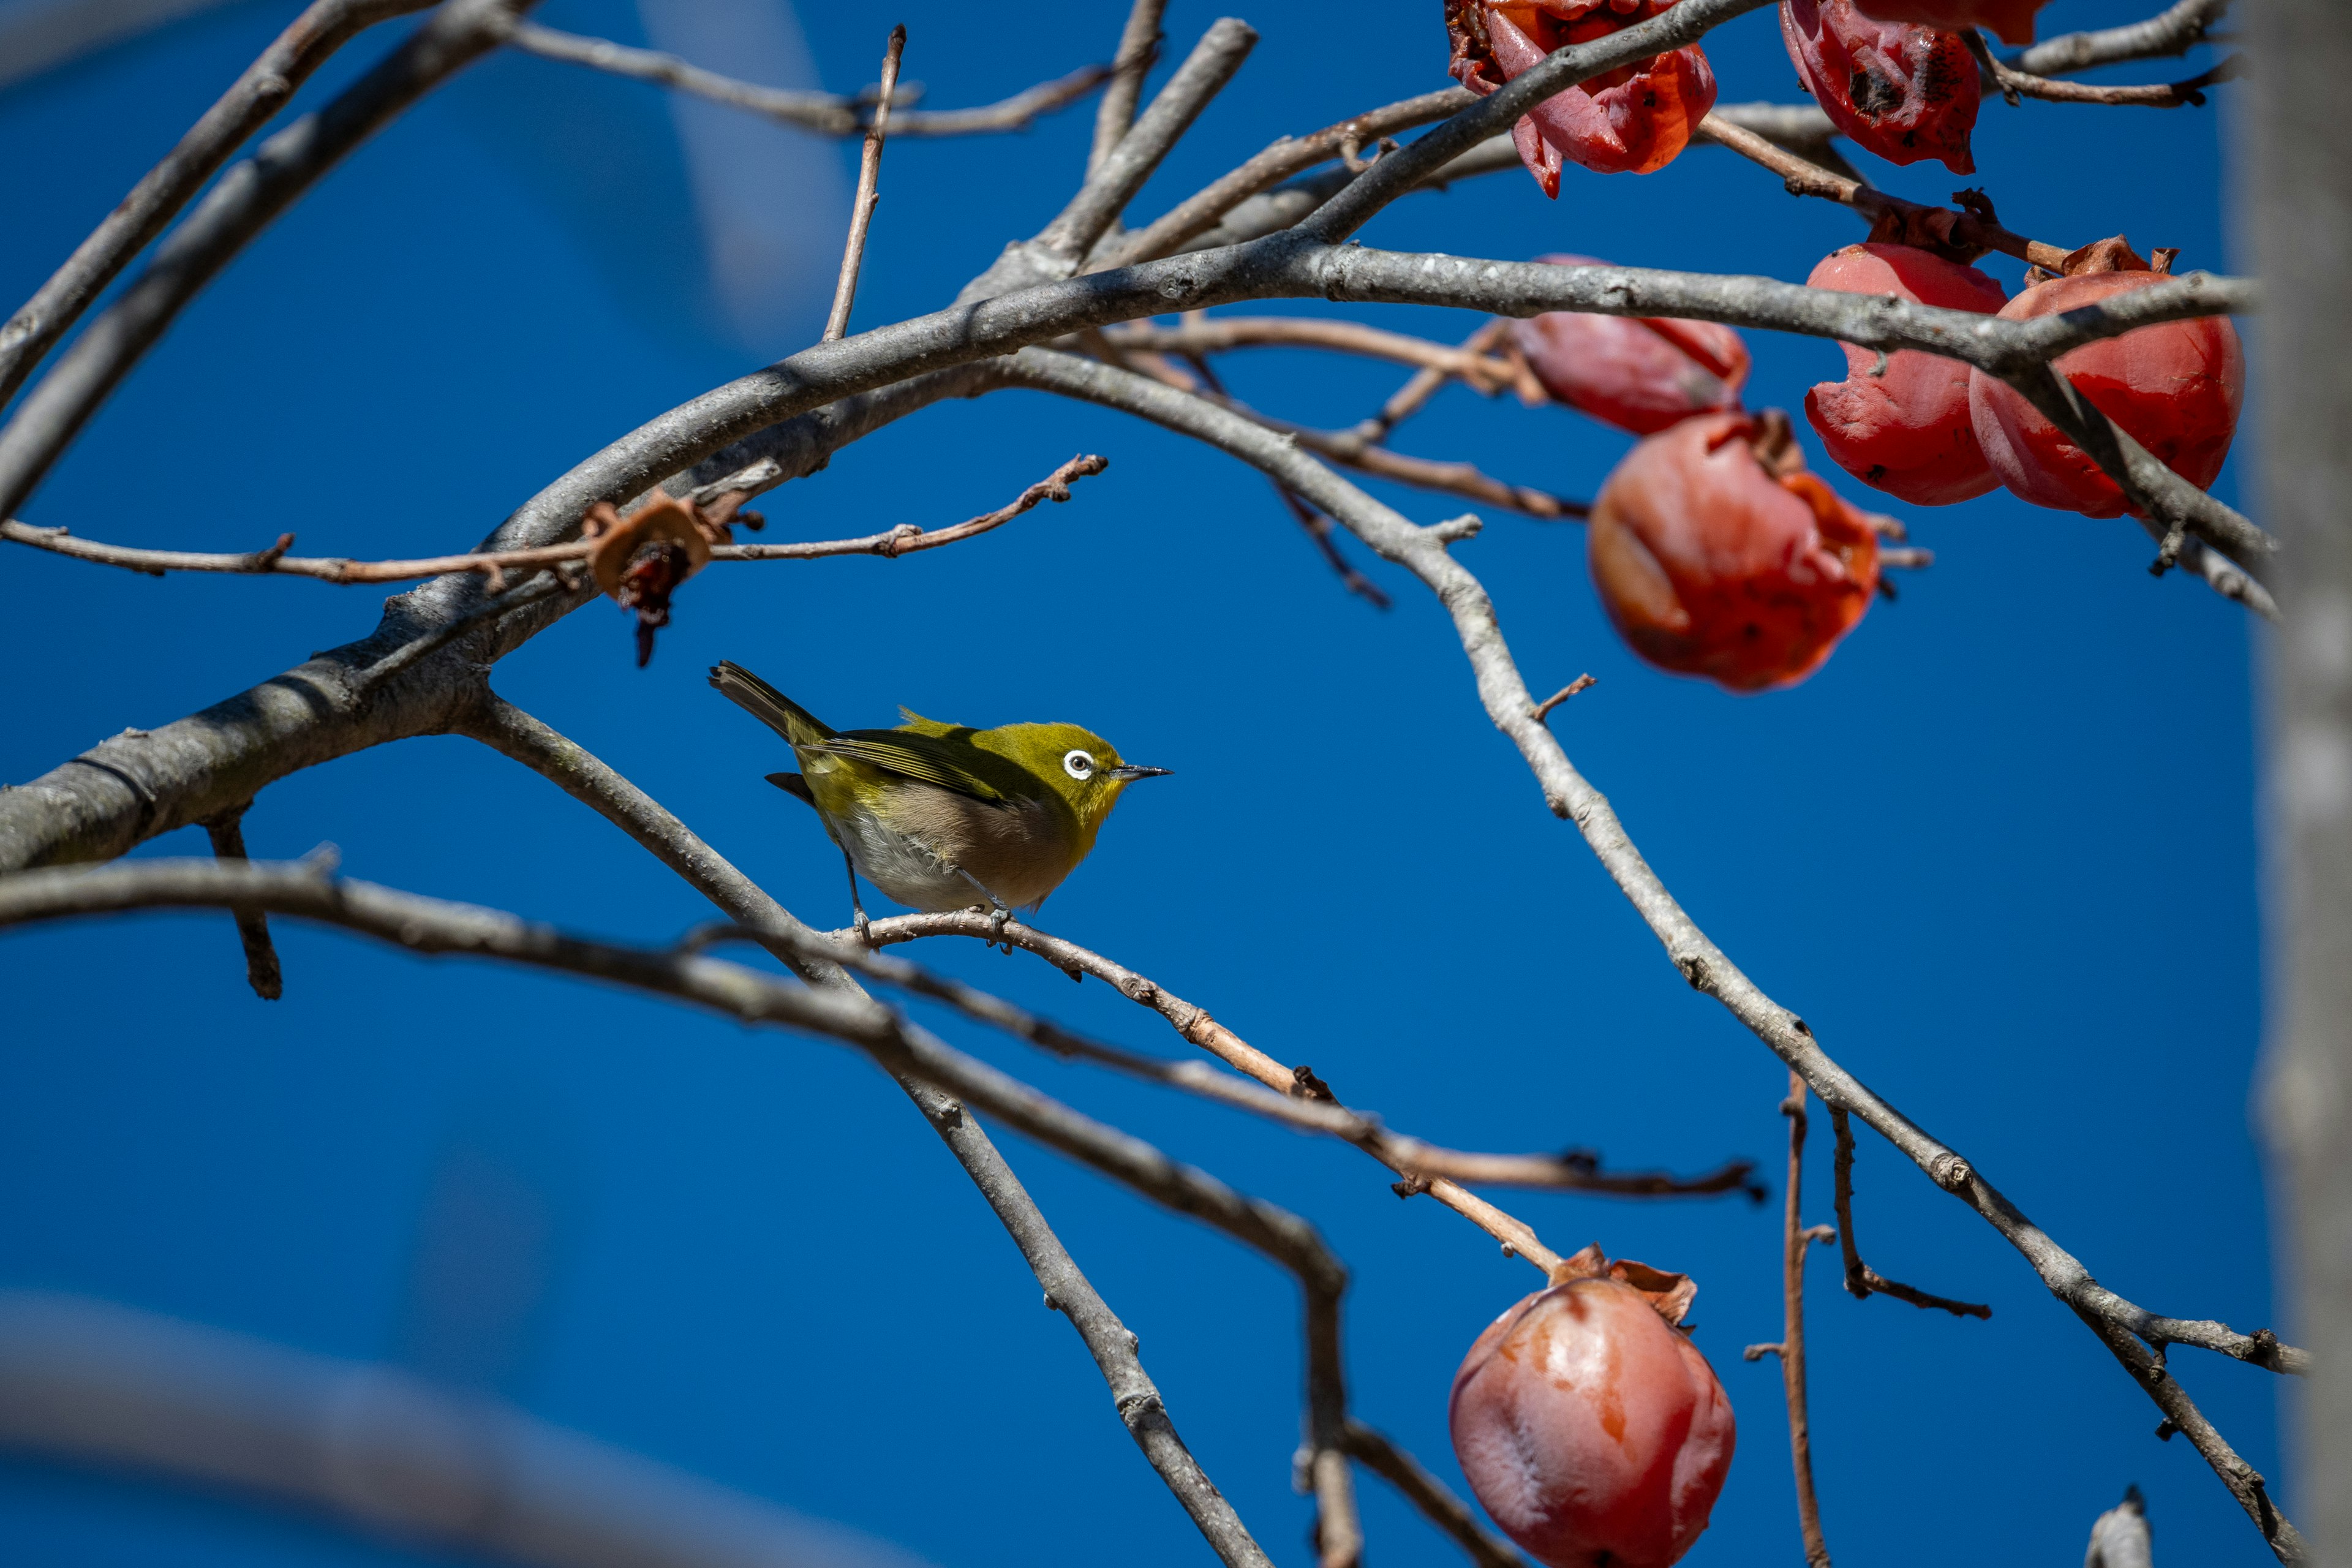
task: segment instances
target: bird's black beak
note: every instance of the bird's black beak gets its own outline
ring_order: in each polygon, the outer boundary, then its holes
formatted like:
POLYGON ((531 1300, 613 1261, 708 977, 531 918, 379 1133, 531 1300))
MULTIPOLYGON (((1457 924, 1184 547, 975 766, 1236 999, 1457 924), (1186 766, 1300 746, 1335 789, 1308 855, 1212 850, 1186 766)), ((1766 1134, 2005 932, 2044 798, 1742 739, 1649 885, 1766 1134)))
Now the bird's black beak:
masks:
POLYGON ((1122 764, 1103 771, 1104 776, 1123 782, 1155 776, 1168 776, 1173 770, 1133 764, 1122 764))

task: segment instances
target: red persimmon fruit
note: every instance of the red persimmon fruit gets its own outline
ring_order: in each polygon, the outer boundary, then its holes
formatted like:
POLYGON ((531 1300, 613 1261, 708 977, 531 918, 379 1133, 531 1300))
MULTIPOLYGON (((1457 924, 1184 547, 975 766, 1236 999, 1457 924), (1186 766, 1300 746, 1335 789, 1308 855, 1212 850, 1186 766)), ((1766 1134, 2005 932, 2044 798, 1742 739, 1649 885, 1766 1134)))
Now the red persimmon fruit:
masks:
POLYGON ((1617 466, 1595 500, 1588 529, 1589 566, 1608 616, 1637 655, 1668 671, 1706 677, 1734 691, 1753 691, 1794 684, 1814 671, 1867 609, 1879 581, 1876 529, 1805 468, 1784 414, 1769 409, 1757 416, 1729 413, 1696 416, 1643 441, 1617 466))
POLYGON ((1550 1287, 1515 1304, 1478 1336, 1455 1376, 1448 1411, 1455 1452, 1473 1491, 1504 1531, 1549 1568, 1669 1568, 1705 1530, 1734 1454, 1736 1429, 1732 1409, 1712 1369, 1677 1325, 1694 1290, 1686 1279, 1624 1259, 1604 1268, 1595 1246, 1561 1264, 1550 1287))
POLYGON ((1909 23, 1953 31, 1975 27, 1988 27, 2006 43, 2022 46, 2035 41, 2035 14, 2048 0, 1855 0, 1856 8, 1868 16, 1880 21, 1909 23))
MULTIPOLYGON (((1739 407, 1739 390, 1750 368, 1749 353, 1737 331, 1717 323, 1671 319, 1637 319, 1559 310, 1510 323, 1511 341, 1549 396, 1613 426, 1641 435, 1650 435, 1696 413, 1739 407)), ((1536 260, 1562 267, 1608 265, 1588 257, 1546 254, 1536 260)))
POLYGON ((1899 165, 1937 158, 1957 174, 1974 172, 1969 140, 1979 105, 1979 67, 1959 33, 1874 19, 1858 12, 1855 0, 1781 0, 1780 14, 1784 44, 1804 86, 1837 128, 1864 149, 1899 165))
MULTIPOLYGON (((2098 411, 2191 484, 2207 489, 2218 475, 2231 446, 2243 398, 2244 362, 2239 337, 2227 318, 2216 316, 2160 323, 2084 345, 2052 363, 2098 411)), ((1974 427, 1991 472, 2011 491, 2033 504, 2099 517, 2116 517, 2128 509, 2125 494, 2101 468, 2016 390, 1997 378, 1971 372, 1969 395, 1974 427)), ((2005 320, 2025 320, 2069 310, 2166 280, 2167 272, 2154 270, 2118 237, 2073 252, 2061 273, 2026 288, 1998 312, 2005 320)))
MULTIPOLYGON (((1975 433, 1969 405, 1970 367, 1961 362, 1907 349, 1880 356, 1874 351, 1844 343, 1849 373, 1843 381, 1819 383, 1805 396, 1806 415, 1833 462, 1866 484, 1915 505, 1946 505, 1988 492, 1998 485, 1975 433)), ((1807 280, 1810 287, 1880 296, 1979 313, 1998 312, 2007 301, 2000 286, 1985 272, 1924 249, 1897 244, 1866 243, 1840 249, 1817 265, 1807 280)))
MULTIPOLYGON (((1671 162, 1685 147, 1693 129, 1713 106, 1717 89, 1704 51, 1695 44, 1619 68, 1543 100, 1515 124, 1513 139, 1524 163, 1549 197, 1557 195, 1563 159, 1599 173, 1651 173, 1671 162)), ((1451 51, 1450 72, 1463 86, 1483 98, 1562 47, 1601 37, 1664 12, 1675 0, 1444 0, 1451 51)))

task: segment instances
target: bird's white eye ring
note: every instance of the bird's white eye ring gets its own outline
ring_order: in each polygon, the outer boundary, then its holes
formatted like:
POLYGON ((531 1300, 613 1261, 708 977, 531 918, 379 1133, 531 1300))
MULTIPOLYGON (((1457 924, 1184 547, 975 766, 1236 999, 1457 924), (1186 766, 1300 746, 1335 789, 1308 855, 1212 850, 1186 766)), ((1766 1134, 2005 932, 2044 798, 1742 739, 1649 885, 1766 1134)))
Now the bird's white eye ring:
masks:
POLYGON ((1072 750, 1065 754, 1063 765, 1066 773, 1075 779, 1083 781, 1092 776, 1096 769, 1096 763, 1090 754, 1082 750, 1072 750))

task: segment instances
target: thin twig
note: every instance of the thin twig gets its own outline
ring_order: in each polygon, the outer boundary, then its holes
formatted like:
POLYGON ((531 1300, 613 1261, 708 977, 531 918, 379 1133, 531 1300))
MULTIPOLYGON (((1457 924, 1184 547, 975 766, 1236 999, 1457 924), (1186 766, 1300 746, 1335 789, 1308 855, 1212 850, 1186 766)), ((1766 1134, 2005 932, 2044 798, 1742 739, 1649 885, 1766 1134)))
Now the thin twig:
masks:
POLYGON ((1802 1152, 1807 1131, 1807 1086, 1803 1077, 1791 1068, 1788 1093, 1779 1108, 1790 1122, 1788 1171, 1785 1189, 1783 1251, 1784 1337, 1779 1343, 1750 1345, 1743 1354, 1751 1363, 1769 1353, 1779 1357, 1783 1378, 1800 1525, 1805 1557, 1811 1568, 1830 1568, 1831 1559, 1822 1529, 1812 1470, 1806 1381, 1803 1306, 1804 1263, 1811 1243, 1829 1240, 1829 1227, 1804 1227, 1801 1216, 1802 1152))
POLYGON ((1390 1483, 1430 1521, 1457 1542, 1478 1568, 1531 1568, 1507 1541, 1481 1525, 1472 1509, 1382 1433, 1352 1418, 1343 1430, 1349 1454, 1390 1483))
POLYGON ((1345 321, 1315 318, 1191 316, 1173 329, 1149 322, 1132 322, 1113 329, 1105 335, 1118 347, 1186 356, 1215 353, 1253 347, 1297 347, 1324 349, 1430 368, 1443 379, 1458 378, 1488 395, 1516 385, 1517 372, 1510 363, 1481 353, 1345 321))
MULTIPOLYGON (((819 134, 845 138, 868 131, 878 110, 876 99, 762 87, 698 68, 669 55, 565 32, 528 22, 518 22, 504 39, 509 46, 536 56, 673 89, 819 134)), ((899 106, 912 95, 906 83, 897 88, 888 134, 897 137, 942 137, 1015 132, 1088 94, 1110 77, 1110 68, 1094 64, 1032 87, 996 103, 949 110, 913 110, 899 106)))
MULTIPOLYGON (((276 1001, 283 997, 282 970, 270 936, 266 915, 257 910, 240 908, 234 910, 234 920, 246 961, 248 986, 263 1000, 276 1001)), ((204 823, 216 859, 244 861, 248 858, 240 826, 247 807, 240 807, 204 823)))
POLYGON ((907 33, 903 23, 894 27, 887 43, 873 121, 865 134, 857 187, 832 307, 821 342, 836 342, 845 335, 872 216, 879 198, 878 175, 888 124, 892 95, 896 89, 907 33))
POLYGON ((1992 85, 2013 105, 2021 96, 2048 101, 2115 106, 2140 106, 2164 109, 2204 105, 2207 100, 2201 89, 2242 75, 2242 56, 2228 57, 2203 73, 2174 83, 2142 85, 2095 85, 2054 79, 2016 68, 1993 57, 1979 31, 1967 27, 1960 35, 1975 56, 1981 72, 1990 79, 1992 85))
MULTIPOLYGON (((1347 590, 1383 611, 1392 607, 1388 594, 1362 574, 1338 544, 1332 521, 1292 491, 1276 482, 1274 491, 1347 590)), ((1203 388, 1219 396, 1226 395, 1224 387, 1214 368, 1197 352, 1187 355, 1195 379, 1187 381, 1154 352, 1133 356, 1146 372, 1158 372, 1171 384, 1203 388)), ((1116 342, 1105 339, 1111 363, 1123 359, 1116 342)))
POLYGON ((1096 173, 1132 126, 1143 83, 1159 55, 1163 35, 1160 25, 1167 0, 1133 0, 1108 74, 1108 83, 1098 104, 1087 167, 1089 177, 1096 173))
POLYGON ((1589 673, 1583 673, 1554 694, 1532 707, 1532 717, 1538 722, 1544 721, 1553 710, 1597 683, 1597 679, 1589 673))
MULTIPOLYGON (((1401 424, 1419 412, 1455 374, 1454 367, 1427 362, 1390 397, 1376 414, 1340 434, 1342 439, 1366 447, 1383 445, 1401 424)), ((1509 322, 1498 319, 1481 325, 1454 351, 1474 363, 1484 364, 1496 349, 1508 343, 1509 322)), ((1515 355, 1503 362, 1511 374, 1492 389, 1474 380, 1470 382, 1483 392, 1519 386, 1526 373, 1524 362, 1515 355)))
POLYGON ((813 558, 865 553, 890 558, 941 547, 984 533, 1017 518, 1045 500, 1067 501, 1075 481, 1105 471, 1108 459, 1097 455, 1080 455, 1064 463, 1046 478, 1029 486, 1014 500, 999 509, 949 527, 929 531, 909 523, 863 538, 796 543, 719 546, 711 550, 712 562, 740 562, 813 558))
POLYGON ((1335 537, 1335 526, 1326 515, 1291 490, 1276 483, 1273 488, 1284 505, 1349 592, 1364 599, 1382 612, 1393 607, 1390 595, 1355 567, 1340 549, 1335 537))
MULTIPOLYGON (((214 553, 139 549, 77 538, 64 529, 37 528, 15 520, 0 520, 0 539, 94 563, 159 576, 173 571, 306 577, 338 584, 380 584, 471 572, 490 579, 587 559, 593 542, 582 541, 540 548, 410 560, 361 562, 337 557, 312 558, 286 555, 294 536, 289 533, 263 552, 214 553)), ((713 563, 804 560, 865 554, 892 557, 941 547, 992 531, 1045 500, 1066 501, 1075 480, 1105 471, 1108 460, 1097 455, 1072 458, 1006 506, 951 526, 932 530, 904 523, 884 532, 850 539, 713 547, 713 563)))
MULTIPOLYGON (((1258 1082, 1193 1061, 1171 1062, 1106 1045, 969 985, 870 949, 926 936, 982 934, 1035 952, 1075 974, 1122 973, 1097 955, 1008 919, 1000 931, 991 916, 981 917, 984 933, 956 911, 938 916, 893 917, 868 923, 862 937, 854 930, 821 938, 739 926, 704 928, 675 949, 699 952, 719 939, 755 941, 774 950, 781 944, 804 959, 835 963, 874 981, 936 1001, 1058 1057, 1086 1060, 1288 1125, 1298 1131, 1339 1138, 1374 1153, 1402 1173, 1448 1177, 1473 1183, 1640 1196, 1711 1195, 1736 1191, 1760 1197, 1749 1161, 1734 1161, 1702 1177, 1685 1180, 1661 1173, 1603 1173, 1592 1154, 1512 1155, 1456 1152, 1388 1131, 1377 1116, 1340 1105, 1311 1068, 1286 1068, 1234 1040, 1215 1053, 1248 1068, 1258 1082)), ((1160 993, 1155 1011, 1189 1005, 1160 993)))
MULTIPOLYGON (((1040 957, 1074 977, 1092 975, 1166 1019, 1182 1038, 1278 1094, 1321 1101, 1346 1120, 1310 1128, 1345 1137, 1405 1179, 1395 1185, 1402 1198, 1426 1192, 1542 1269, 1559 1258, 1526 1225, 1465 1191, 1463 1181, 1640 1197, 1696 1196, 1736 1192, 1759 1198, 1749 1162, 1733 1161, 1700 1177, 1682 1178, 1661 1173, 1613 1173, 1601 1170, 1593 1155, 1580 1152, 1555 1156, 1481 1155, 1445 1150, 1388 1131, 1373 1117, 1346 1109, 1310 1066, 1287 1067, 1242 1039, 1201 1009, 1137 973, 1081 946, 1011 919, 1000 925, 989 915, 971 910, 887 917, 869 923, 863 941, 877 947, 933 936, 952 935, 1005 943, 1040 957), (1424 1177, 1427 1167, 1444 1173, 1424 1177)), ((853 943, 857 933, 840 931, 833 940, 853 943)))
POLYGON ((1843 1259, 1844 1288, 1859 1300, 1874 1294, 1885 1294, 1925 1310, 1941 1310, 1958 1316, 1990 1319, 1990 1306, 1940 1297, 1883 1277, 1860 1258, 1852 1211, 1852 1169, 1855 1149, 1847 1111, 1833 1105, 1829 1108, 1834 1136, 1833 1173, 1834 1209, 1843 1259))

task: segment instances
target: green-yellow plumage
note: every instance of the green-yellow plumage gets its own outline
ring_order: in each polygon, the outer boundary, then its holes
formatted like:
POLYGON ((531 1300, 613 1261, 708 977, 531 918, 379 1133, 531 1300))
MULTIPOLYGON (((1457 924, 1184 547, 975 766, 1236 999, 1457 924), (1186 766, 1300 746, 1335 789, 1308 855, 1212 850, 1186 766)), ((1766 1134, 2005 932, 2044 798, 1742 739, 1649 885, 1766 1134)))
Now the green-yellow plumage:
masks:
POLYGON ((854 880, 860 874, 895 900, 918 910, 943 910, 992 903, 1002 910, 1041 903, 1091 850, 1101 825, 1129 782, 1169 771, 1124 763, 1110 743, 1078 725, 1025 722, 982 730, 927 720, 901 708, 906 722, 892 730, 834 731, 746 669, 724 661, 710 672, 710 684, 778 732, 793 748, 803 772, 768 775, 771 781, 811 804, 850 863, 854 880))

